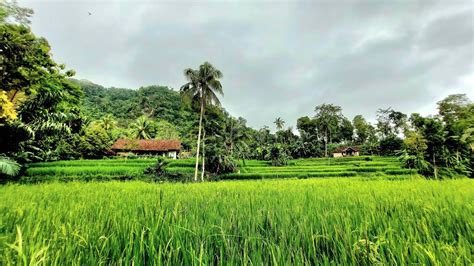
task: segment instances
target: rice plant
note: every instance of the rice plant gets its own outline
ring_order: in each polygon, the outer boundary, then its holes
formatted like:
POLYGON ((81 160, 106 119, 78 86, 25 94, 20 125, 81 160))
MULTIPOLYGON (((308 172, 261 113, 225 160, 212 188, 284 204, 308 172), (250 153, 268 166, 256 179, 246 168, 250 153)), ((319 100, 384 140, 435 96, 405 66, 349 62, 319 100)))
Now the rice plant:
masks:
POLYGON ((364 180, 360 178, 346 179, 322 179, 251 180, 226 182, 155 184, 136 181, 128 182, 79 182, 26 185, 11 184, 0 187, 0 265, 32 264, 41 265, 97 265, 101 264, 154 265, 185 265, 212 264, 251 265, 274 264, 282 265, 321 264, 358 265, 363 264, 392 265, 470 265, 474 263, 472 255, 474 219, 474 181, 469 179, 441 181, 415 180, 364 180))

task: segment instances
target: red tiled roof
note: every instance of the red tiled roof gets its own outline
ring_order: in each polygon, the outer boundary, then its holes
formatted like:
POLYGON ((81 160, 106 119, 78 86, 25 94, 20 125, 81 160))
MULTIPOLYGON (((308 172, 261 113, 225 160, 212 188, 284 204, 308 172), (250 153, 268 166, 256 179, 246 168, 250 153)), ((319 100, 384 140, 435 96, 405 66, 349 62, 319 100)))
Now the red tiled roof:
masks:
POLYGON ((111 149, 114 150, 140 151, 175 151, 173 150, 179 151, 181 147, 181 142, 178 140, 135 140, 119 139, 112 145, 111 149))
POLYGON ((343 147, 339 147, 334 150, 333 153, 340 153, 345 152, 349 149, 351 149, 356 152, 357 152, 360 150, 356 147, 347 147, 341 146, 343 147))

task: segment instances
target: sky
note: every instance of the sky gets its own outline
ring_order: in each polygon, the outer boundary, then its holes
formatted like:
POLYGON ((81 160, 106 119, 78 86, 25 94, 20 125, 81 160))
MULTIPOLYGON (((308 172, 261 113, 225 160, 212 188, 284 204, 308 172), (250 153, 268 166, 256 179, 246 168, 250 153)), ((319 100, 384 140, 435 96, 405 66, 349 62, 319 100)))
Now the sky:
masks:
POLYGON ((426 0, 384 1, 380 0, 360 1, 170 1, 85 1, 19 0, 19 5, 33 8, 32 28, 36 34, 47 38, 52 48, 54 60, 76 71, 76 77, 109 87, 134 88, 155 84, 168 86, 177 89, 186 82, 182 72, 186 68, 196 68, 206 60, 223 72, 222 82, 224 90, 223 105, 232 116, 243 116, 251 127, 258 128, 267 125, 274 129, 273 122, 277 116, 286 121, 285 126, 295 126, 298 117, 313 116, 315 106, 326 102, 342 106, 344 115, 351 119, 358 113, 373 121, 377 109, 390 107, 408 114, 418 112, 424 115, 436 113, 436 102, 450 94, 465 93, 474 101, 474 1, 436 1, 426 0))

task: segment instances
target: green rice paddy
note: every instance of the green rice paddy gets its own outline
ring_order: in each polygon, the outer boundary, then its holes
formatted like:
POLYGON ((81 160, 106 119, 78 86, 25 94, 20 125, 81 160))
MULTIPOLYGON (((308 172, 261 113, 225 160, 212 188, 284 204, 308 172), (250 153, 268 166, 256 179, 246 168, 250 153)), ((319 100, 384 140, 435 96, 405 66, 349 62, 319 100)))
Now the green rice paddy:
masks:
POLYGON ((109 264, 132 265, 196 265, 209 264, 222 265, 303 264, 458 265, 469 265, 474 262, 472 254, 474 221, 474 181, 469 179, 434 181, 419 179, 393 181, 385 180, 365 180, 358 178, 256 180, 248 181, 156 184, 137 181, 123 182, 90 182, 48 183, 21 185, 11 184, 0 187, 0 265, 88 265, 109 264))
MULTIPOLYGON (((143 182, 145 168, 154 164, 155 159, 117 159, 64 161, 30 164, 20 181, 33 184, 8 184, 0 187, 0 265, 95 265, 102 264, 125 265, 268 265, 334 264, 345 265, 468 265, 473 264, 474 224, 474 180, 468 179, 437 181, 425 180, 410 169, 403 169, 395 157, 355 157, 351 158, 291 160, 287 166, 273 167, 269 161, 241 161, 238 173, 223 175, 218 179, 235 181, 195 183, 163 183, 143 182)), ((170 160, 167 170, 172 171, 194 173, 194 160, 170 160)))
MULTIPOLYGON (((320 158, 310 159, 291 160, 288 165, 279 167, 271 166, 271 162, 267 161, 248 160, 240 162, 239 172, 220 176, 216 179, 226 180, 231 179, 253 179, 330 177, 353 177, 357 176, 370 177, 386 177, 403 175, 412 177, 417 176, 416 171, 409 169, 403 169, 397 159, 393 157, 357 157, 330 159, 324 159, 320 158)), ((104 160, 88 160, 66 161, 48 162, 29 164, 27 170, 21 181, 28 182, 52 181, 59 180, 63 181, 82 180, 115 180, 144 179, 144 168, 154 165, 155 159, 106 159, 104 160)), ((166 169, 171 172, 194 173, 194 159, 171 160, 166 169)))

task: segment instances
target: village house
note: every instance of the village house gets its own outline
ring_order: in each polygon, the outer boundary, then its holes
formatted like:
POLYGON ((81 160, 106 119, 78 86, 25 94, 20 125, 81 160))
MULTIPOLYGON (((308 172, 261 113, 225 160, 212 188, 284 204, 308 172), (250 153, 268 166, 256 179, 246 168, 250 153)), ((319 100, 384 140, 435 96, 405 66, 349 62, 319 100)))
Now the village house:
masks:
POLYGON ((333 157, 346 157, 355 156, 359 156, 359 149, 354 147, 337 147, 333 152, 333 157))
POLYGON ((123 139, 119 139, 112 145, 111 150, 120 155, 136 154, 139 155, 152 155, 165 156, 171 158, 176 159, 181 149, 181 142, 178 140, 135 140, 123 139))

